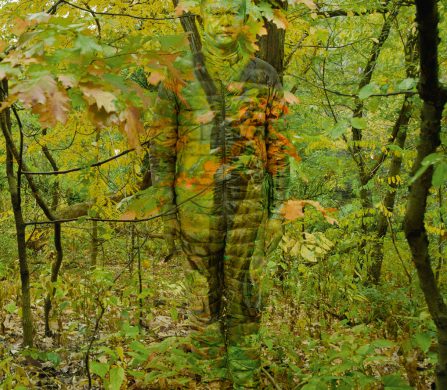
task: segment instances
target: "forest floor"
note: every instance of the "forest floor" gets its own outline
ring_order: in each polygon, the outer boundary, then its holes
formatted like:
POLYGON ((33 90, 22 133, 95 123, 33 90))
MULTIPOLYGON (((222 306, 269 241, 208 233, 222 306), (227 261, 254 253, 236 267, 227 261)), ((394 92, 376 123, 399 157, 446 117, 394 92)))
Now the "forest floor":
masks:
MULTIPOLYGON (((36 329, 34 349, 23 350, 21 346, 21 329, 18 309, 12 307, 2 320, 0 339, 0 389, 88 389, 89 385, 85 367, 85 355, 91 342, 89 356, 91 375, 91 389, 114 388, 110 376, 112 367, 123 367, 127 370, 121 388, 136 389, 212 389, 211 384, 201 384, 198 377, 187 373, 184 359, 180 356, 177 341, 187 336, 186 309, 182 283, 184 258, 176 258, 169 262, 143 261, 143 290, 140 296, 131 291, 128 286, 135 288, 136 269, 129 268, 114 285, 110 285, 110 275, 102 275, 94 286, 86 286, 85 275, 69 265, 62 276, 62 288, 55 294, 58 311, 54 311, 50 324, 54 332, 52 338, 44 335, 43 298, 36 298, 33 306, 36 329), (143 298, 143 327, 138 329, 139 297, 143 298), (143 384, 143 378, 148 373, 153 373, 149 384, 143 384), (98 313, 98 301, 106 308, 102 317, 98 313), (109 281, 108 288, 99 287, 102 278, 109 281), (135 364, 140 352, 145 356, 135 364), (98 332, 93 331, 98 323, 98 332)), ((299 302, 281 287, 273 286, 264 317, 261 334, 263 345, 263 363, 262 380, 264 389, 323 389, 330 385, 342 389, 431 389, 433 364, 419 349, 404 350, 405 340, 399 336, 391 338, 384 329, 376 324, 355 323, 324 307, 309 307, 307 303, 299 302)), ((5 281, 1 281, 4 291, 16 291, 5 281)), ((115 270, 115 274, 122 272, 123 266, 115 270)))

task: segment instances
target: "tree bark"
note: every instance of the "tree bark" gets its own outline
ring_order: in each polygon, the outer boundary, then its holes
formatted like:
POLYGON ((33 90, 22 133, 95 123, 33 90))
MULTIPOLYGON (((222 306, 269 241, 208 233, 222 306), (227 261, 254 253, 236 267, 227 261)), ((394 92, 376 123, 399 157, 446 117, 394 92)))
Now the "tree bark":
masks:
MULTIPOLYGON (((399 8, 394 6, 385 20, 380 34, 377 40, 373 45, 370 56, 364 69, 362 77, 359 84, 359 90, 370 83, 375 69, 380 52, 389 36, 392 23, 397 16, 399 8)), ((353 150, 356 155, 358 163, 359 177, 360 184, 362 187, 360 191, 360 197, 362 206, 365 210, 372 207, 372 200, 370 191, 365 188, 371 178, 367 170, 364 157, 362 154, 362 149, 359 142, 363 139, 362 130, 352 127, 352 132, 353 150)), ((364 102, 358 98, 357 99, 353 115, 354 118, 362 118, 364 110, 364 102)), ((368 228, 363 224, 363 232, 367 233, 368 228)))
MULTIPOLYGON (((1 127, 6 143, 6 172, 16 228, 19 265, 21 284, 22 329, 23 333, 23 345, 29 347, 33 347, 33 321, 31 309, 30 284, 30 276, 26 251, 25 227, 23 216, 21 200, 21 179, 20 181, 22 161, 18 158, 19 170, 16 177, 14 170, 14 157, 10 140, 12 139, 11 131, 12 127, 10 117, 10 109, 8 108, 0 113, 1 121, 1 127)), ((8 90, 8 81, 3 79, 2 84, 0 100, 4 100, 7 96, 8 90)), ((21 152, 19 156, 21 159, 21 152)))
MULTIPOLYGON (((363 137, 362 130, 352 127, 352 155, 357 166, 360 189, 360 199, 362 208, 365 213, 373 207, 372 195, 370 190, 366 187, 369 182, 374 176, 375 172, 372 176, 368 170, 361 143, 363 137)), ((392 23, 398 15, 399 6, 392 6, 391 10, 385 18, 381 31, 377 40, 373 45, 372 49, 362 75, 359 85, 359 90, 370 83, 377 64, 377 60, 384 45, 390 34, 392 23)), ((359 251, 364 253, 364 257, 360 256, 354 271, 354 279, 358 279, 361 275, 367 253, 367 237, 372 229, 372 227, 367 225, 362 218, 361 229, 362 227, 362 238, 359 244, 359 251)), ((364 110, 364 102, 357 96, 353 116, 355 118, 363 118, 364 110)))
MULTIPOLYGON (((271 21, 265 20, 265 27, 267 31, 266 35, 260 37, 258 42, 259 46, 259 50, 257 54, 257 57, 267 62, 275 68, 280 78, 281 82, 283 81, 284 65, 285 41, 286 29, 280 29, 271 21)), ((279 1, 276 7, 283 11, 287 10, 288 1, 279 1)))
MULTIPOLYGON (((50 280, 51 284, 50 290, 44 300, 44 312, 45 334, 48 337, 52 336, 52 332, 50 326, 50 315, 52 307, 52 300, 56 291, 55 287, 53 286, 57 281, 63 260, 62 233, 62 227, 61 223, 54 223, 54 245, 56 253, 56 256, 52 264, 50 280)), ((60 189, 58 176, 55 180, 52 191, 52 203, 51 207, 52 213, 55 213, 59 205, 59 193, 60 189)), ((53 170, 57 172, 59 168, 56 161, 47 146, 42 146, 42 150, 53 170)), ((46 136, 46 129, 44 129, 42 133, 46 136)))
MULTIPOLYGON (((436 389, 447 389, 447 307, 436 280, 431 264, 431 257, 429 251, 429 241, 424 222, 428 196, 433 174, 432 166, 413 182, 410 189, 404 225, 405 234, 409 244, 421 287, 431 316, 436 326, 438 341, 438 362, 436 370, 436 389)), ((416 19, 419 31, 419 45, 421 74, 419 86, 419 94, 424 103, 421 112, 421 129, 417 155, 412 171, 413 175, 421 168, 423 159, 436 151, 440 143, 441 120, 443 109, 447 101, 447 90, 439 83, 438 54, 438 46, 439 38, 438 31, 439 15, 436 0, 416 0, 416 19)))
POLYGON ((48 292, 44 302, 44 309, 45 331, 45 335, 49 337, 53 335, 49 324, 50 315, 52 307, 52 299, 56 291, 55 287, 53 286, 57 281, 59 273, 62 263, 63 259, 62 236, 62 228, 61 223, 54 223, 54 242, 56 253, 56 257, 52 265, 50 281, 51 283, 50 291, 48 292))
MULTIPOLYGON (((383 259, 384 259, 384 239, 388 230, 388 217, 384 212, 379 214, 376 230, 376 237, 374 245, 371 264, 368 271, 368 282, 376 285, 380 282, 383 259)), ((399 116, 394 126, 392 137, 395 136, 394 144, 403 150, 406 142, 408 126, 412 116, 413 106, 409 96, 406 94, 401 108, 399 116)), ((413 78, 417 77, 417 62, 418 58, 417 45, 417 34, 410 34, 405 45, 406 71, 407 78, 413 78)), ((383 201, 383 205, 387 213, 393 213, 398 184, 390 179, 389 184, 390 188, 386 193, 383 201)), ((400 174, 402 163, 402 153, 394 153, 390 165, 388 173, 388 179, 394 178, 400 174)))

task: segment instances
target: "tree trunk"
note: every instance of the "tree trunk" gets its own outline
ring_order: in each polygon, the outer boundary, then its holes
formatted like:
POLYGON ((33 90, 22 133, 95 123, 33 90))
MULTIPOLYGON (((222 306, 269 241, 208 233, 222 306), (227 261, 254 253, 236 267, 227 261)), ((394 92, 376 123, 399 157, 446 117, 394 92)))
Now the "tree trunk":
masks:
MULTIPOLYGON (((1 119, 1 127, 6 143, 6 171, 9 189, 15 222, 16 229, 19 264, 21 282, 22 331, 23 329, 23 345, 29 347, 33 347, 33 322, 31 308, 30 285, 30 276, 26 251, 25 226, 23 217, 21 201, 21 160, 18 161, 19 167, 17 178, 14 173, 14 158, 10 141, 12 136, 11 131, 10 109, 6 108, 0 115, 1 119)), ((4 101, 8 92, 8 85, 7 80, 3 80, 0 100, 4 101)))
POLYGON ((45 332, 46 336, 50 337, 52 334, 49 323, 51 309, 52 307, 52 299, 56 291, 54 285, 57 281, 60 269, 62 264, 63 258, 63 251, 61 239, 62 237, 62 228, 61 223, 55 223, 54 228, 54 242, 56 253, 56 257, 52 265, 51 276, 50 280, 51 282, 51 289, 48 293, 45 299, 44 306, 45 332))
MULTIPOLYGON (((368 281, 376 285, 380 282, 382 265, 384 256, 384 239, 387 233, 389 217, 384 213, 393 213, 397 189, 397 183, 390 182, 390 187, 385 196, 383 203, 385 210, 379 215, 376 230, 376 240, 375 240, 371 264, 368 271, 368 281)), ((411 118, 412 105, 407 98, 406 98, 401 111, 402 120, 401 127, 398 133, 395 144, 396 145, 403 149, 406 140, 408 124, 411 118)), ((402 162, 402 154, 397 155, 395 154, 392 159, 388 174, 388 178, 394 178, 400 174, 402 162)))
MULTIPOLYGON (((265 27, 267 31, 266 35, 260 37, 258 44, 259 44, 259 50, 257 54, 257 57, 267 62, 275 68, 282 83, 284 70, 284 51, 286 29, 280 29, 271 21, 265 20, 265 27)), ((283 10, 287 10, 287 1, 279 1, 279 6, 275 7, 283 10)))
MULTIPOLYGON (((405 234, 411 250, 413 261, 416 267, 419 280, 429 311, 437 329, 438 345, 438 362, 436 372, 436 389, 447 389, 447 307, 436 281, 431 264, 431 259, 429 251, 429 241, 424 222, 428 196, 433 174, 433 167, 431 166, 411 185, 409 195, 404 226, 405 234)), ((419 86, 419 93, 423 102, 421 113, 421 128, 419 144, 417 148, 417 155, 412 171, 413 175, 421 168, 423 159, 436 151, 440 143, 441 120, 443 109, 447 100, 447 90, 439 83, 438 56, 438 44, 439 40, 438 31, 439 16, 436 0, 416 0, 416 19, 419 31, 419 45, 421 74, 419 86)))
MULTIPOLYGON (((382 265, 384 256, 384 238, 387 234, 389 217, 384 213, 379 214, 376 230, 376 239, 374 245, 371 264, 368 271, 368 282, 376 285, 380 282, 382 265)), ((408 95, 406 95, 403 102, 399 116, 394 126, 393 133, 395 136, 394 144, 403 150, 405 145, 408 126, 411 119, 413 109, 413 105, 408 95)), ((383 205, 387 213, 393 213, 398 184, 391 180, 400 174, 402 163, 402 154, 393 154, 388 174, 390 188, 386 193, 384 198, 383 205)), ((418 57, 417 44, 417 34, 410 34, 405 46, 406 56, 406 74, 407 78, 416 78, 418 69, 417 64, 418 57)))
POLYGON ((91 240, 91 267, 96 267, 97 263, 98 249, 99 244, 98 243, 98 222, 96 221, 92 221, 91 235, 92 233, 91 240))
MULTIPOLYGON (((377 171, 375 171, 371 174, 366 163, 367 160, 364 155, 365 154, 361 146, 361 142, 363 138, 363 130, 352 127, 352 156, 357 166, 360 187, 360 200, 365 216, 373 207, 373 203, 371 190, 366 187, 377 171)), ((358 86, 359 90, 370 83, 381 51, 390 34, 392 24, 398 14, 399 6, 391 6, 390 12, 385 19, 381 31, 377 40, 373 45, 367 63, 366 63, 358 86)), ((362 271, 364 264, 369 252, 366 247, 368 243, 367 238, 370 234, 372 230, 375 230, 375 226, 369 226, 362 217, 361 225, 362 233, 362 238, 358 246, 359 252, 364 254, 359 256, 359 260, 356 265, 354 271, 354 280, 360 279, 362 275, 362 271)), ((353 113, 353 118, 363 118, 364 114, 364 101, 357 97, 355 98, 355 107, 353 113)))

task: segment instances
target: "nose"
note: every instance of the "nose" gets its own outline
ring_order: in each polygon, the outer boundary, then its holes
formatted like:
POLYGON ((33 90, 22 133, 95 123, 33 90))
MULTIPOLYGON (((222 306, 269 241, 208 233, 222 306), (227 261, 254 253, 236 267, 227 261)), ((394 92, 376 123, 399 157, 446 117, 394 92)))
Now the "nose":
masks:
POLYGON ((232 16, 227 14, 228 15, 223 15, 220 21, 220 24, 224 27, 231 27, 232 25, 232 16))

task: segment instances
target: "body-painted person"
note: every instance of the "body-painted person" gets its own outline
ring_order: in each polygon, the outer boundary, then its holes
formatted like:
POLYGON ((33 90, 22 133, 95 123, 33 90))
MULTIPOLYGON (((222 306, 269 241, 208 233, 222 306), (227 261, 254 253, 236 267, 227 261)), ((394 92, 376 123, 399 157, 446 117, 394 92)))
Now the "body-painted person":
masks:
POLYGON ((168 232, 179 231, 183 249, 188 259, 187 287, 190 303, 189 319, 194 330, 192 336, 193 352, 203 369, 203 380, 228 378, 236 389, 259 388, 260 350, 258 335, 263 298, 263 280, 266 253, 274 249, 282 235, 280 208, 285 199, 289 180, 289 163, 286 153, 287 143, 283 134, 283 115, 286 109, 283 103, 281 84, 274 68, 265 62, 243 52, 240 39, 247 19, 245 0, 210 1, 204 0, 201 5, 203 24, 203 52, 193 54, 194 80, 188 82, 177 92, 166 83, 160 87, 155 113, 155 128, 158 132, 150 148, 151 164, 154 185, 161 187, 164 194, 160 206, 165 215, 164 222, 168 232))

